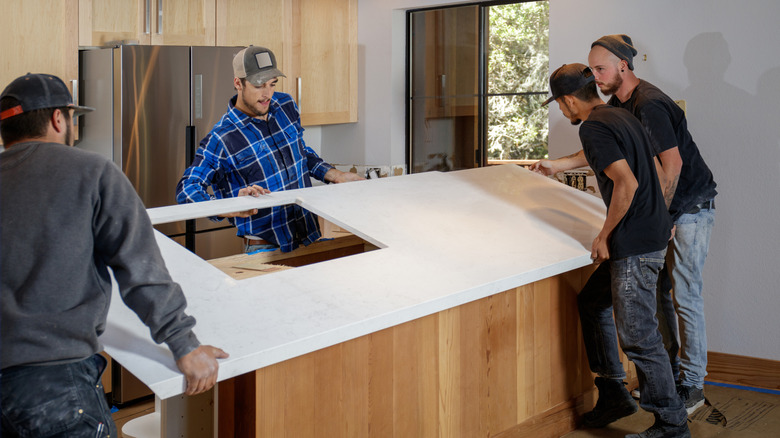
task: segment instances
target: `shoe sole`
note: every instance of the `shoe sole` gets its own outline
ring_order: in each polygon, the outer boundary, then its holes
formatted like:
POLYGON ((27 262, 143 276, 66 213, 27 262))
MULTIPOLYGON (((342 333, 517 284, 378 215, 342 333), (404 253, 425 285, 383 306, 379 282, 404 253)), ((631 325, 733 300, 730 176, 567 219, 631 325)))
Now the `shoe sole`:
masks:
POLYGON ((706 400, 702 399, 697 402, 697 403, 690 407, 686 408, 687 414, 691 415, 697 410, 704 405, 705 401, 706 400))

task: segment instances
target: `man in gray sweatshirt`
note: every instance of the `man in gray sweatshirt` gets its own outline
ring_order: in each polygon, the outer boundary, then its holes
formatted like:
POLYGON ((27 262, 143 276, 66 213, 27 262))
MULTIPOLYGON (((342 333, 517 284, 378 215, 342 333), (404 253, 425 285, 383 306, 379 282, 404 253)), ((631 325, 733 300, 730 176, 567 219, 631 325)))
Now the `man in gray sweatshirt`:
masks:
POLYGON ((187 303, 179 285, 171 279, 163 261, 146 210, 128 180, 112 162, 96 154, 73 149, 72 117, 92 109, 75 106, 66 85, 57 77, 44 74, 27 74, 11 82, 0 95, 0 133, 6 150, 0 154, 0 231, 1 333, 2 437, 28 436, 118 437, 100 382, 106 364, 98 337, 105 329, 112 288, 109 270, 113 271, 122 299, 149 328, 152 338, 158 343, 166 342, 187 382, 186 394, 196 394, 210 389, 217 381, 218 359, 228 357, 220 348, 200 344, 192 330, 196 320, 184 312, 187 303))

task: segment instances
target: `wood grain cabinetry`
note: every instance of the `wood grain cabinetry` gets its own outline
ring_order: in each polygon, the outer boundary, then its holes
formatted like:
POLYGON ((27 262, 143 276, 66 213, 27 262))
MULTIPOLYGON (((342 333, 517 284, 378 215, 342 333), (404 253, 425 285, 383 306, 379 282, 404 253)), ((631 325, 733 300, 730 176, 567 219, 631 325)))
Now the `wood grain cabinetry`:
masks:
POLYGON ((288 0, 217 0, 216 11, 217 18, 216 25, 216 46, 247 46, 251 45, 265 47, 274 52, 280 70, 286 74, 287 78, 281 78, 275 90, 295 95, 295 79, 289 72, 289 60, 292 56, 291 31, 291 12, 292 2, 288 0))
POLYGON ((47 0, 15 0, 3 2, 3 9, 0 15, 0 27, 3 31, 2 52, 0 59, 0 91, 14 79, 27 73, 50 73, 59 77, 71 88, 71 81, 78 79, 78 0, 62 0, 54 2, 47 0))
POLYGON ((78 26, 78 0, 65 0, 54 2, 47 0, 16 0, 3 2, 3 10, 0 14, 0 27, 3 31, 2 52, 0 59, 0 90, 14 79, 29 72, 34 73, 49 73, 58 76, 70 86, 72 80, 78 79, 78 36, 76 30, 78 26))
POLYGON ((429 118, 445 118, 464 116, 473 116, 477 115, 479 56, 478 36, 479 28, 479 8, 475 6, 464 6, 431 11, 418 12, 413 15, 413 26, 418 38, 413 49, 413 63, 419 66, 424 66, 413 79, 413 97, 425 100, 425 116, 429 118))
MULTIPOLYGON (((218 422, 219 436, 296 437, 334 436, 469 437, 561 436, 576 428, 577 414, 590 409, 594 404, 593 376, 588 368, 578 317, 576 295, 592 271, 593 267, 585 267, 500 293, 279 363, 219 383, 218 422)), ((637 377, 635 368, 621 355, 630 383, 635 385, 637 377)))
POLYGON ((0 22, 5 36, 0 78, 2 85, 27 72, 45 72, 55 74, 67 82, 78 78, 78 47, 102 46, 120 42, 159 45, 234 46, 262 45, 274 51, 281 69, 288 77, 280 82, 279 90, 290 94, 297 100, 302 112, 302 122, 305 126, 357 122, 357 0, 65 0, 54 2, 47 0, 7 1, 0 22))
POLYGON ((357 122, 357 0, 217 0, 217 20, 216 45, 256 45, 269 48, 274 52, 281 70, 287 77, 281 80, 278 90, 292 95, 301 108, 303 125, 316 125, 357 122))
POLYGON ((104 46, 110 43, 123 42, 133 42, 144 45, 200 45, 211 46, 215 45, 215 0, 79 0, 79 45, 84 46, 104 46))
POLYGON ((294 37, 293 41, 299 49, 294 51, 298 56, 298 64, 294 65, 292 71, 295 76, 300 78, 299 102, 302 112, 302 124, 307 125, 317 125, 353 122, 357 122, 357 0, 296 0, 297 8, 293 8, 294 37))

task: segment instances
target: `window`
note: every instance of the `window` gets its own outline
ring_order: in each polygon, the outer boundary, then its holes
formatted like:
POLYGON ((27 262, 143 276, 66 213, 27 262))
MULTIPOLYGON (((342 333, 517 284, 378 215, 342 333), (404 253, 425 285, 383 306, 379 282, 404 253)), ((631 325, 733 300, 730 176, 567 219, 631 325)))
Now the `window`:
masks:
POLYGON ((540 159, 547 156, 548 121, 547 107, 540 106, 547 96, 549 7, 547 0, 515 3, 500 2, 411 11, 408 15, 409 50, 408 167, 412 173, 435 170, 445 171, 477 167, 510 160, 540 159))

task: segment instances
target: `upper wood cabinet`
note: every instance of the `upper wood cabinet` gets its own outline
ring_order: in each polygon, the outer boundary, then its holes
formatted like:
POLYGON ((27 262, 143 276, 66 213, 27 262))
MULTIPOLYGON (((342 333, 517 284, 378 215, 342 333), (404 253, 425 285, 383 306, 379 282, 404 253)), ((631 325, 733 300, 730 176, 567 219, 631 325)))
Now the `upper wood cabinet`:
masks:
MULTIPOLYGON (((278 90, 292 95, 300 106, 302 122, 305 126, 357 122, 357 0, 78 0, 78 46, 104 46, 110 43, 127 42, 158 45, 237 46, 257 45, 267 47, 275 53, 280 68, 287 77, 280 80, 278 90)), ((66 3, 75 4, 76 0, 70 0, 66 3)))
POLYGON ((3 9, 0 15, 0 28, 3 32, 2 51, 0 58, 0 92, 13 80, 29 72, 54 74, 62 79, 70 88, 73 81, 78 79, 78 0, 14 0, 3 2, 3 9))
POLYGON ((353 122, 357 122, 357 95, 358 91, 357 62, 357 0, 298 0, 299 7, 293 9, 294 34, 299 35, 299 43, 294 39, 299 57, 298 66, 293 66, 294 74, 300 78, 299 101, 302 111, 302 124, 314 125, 353 122))
POLYGON ((292 36, 291 25, 291 1, 287 0, 217 0, 216 13, 216 46, 247 46, 251 45, 265 47, 273 51, 280 69, 288 78, 280 78, 276 90, 294 95, 295 78, 290 75, 290 67, 289 62, 292 58, 292 44, 289 43, 292 36))
POLYGON ((281 80, 278 89, 293 96, 301 109, 302 124, 306 126, 357 122, 357 0, 217 0, 217 45, 256 45, 270 48, 277 57, 277 62, 287 78, 281 80))
POLYGON ((211 46, 215 45, 215 0, 79 0, 79 45, 84 46, 101 46, 116 42, 136 42, 143 45, 151 44, 158 45, 196 45, 211 46))

